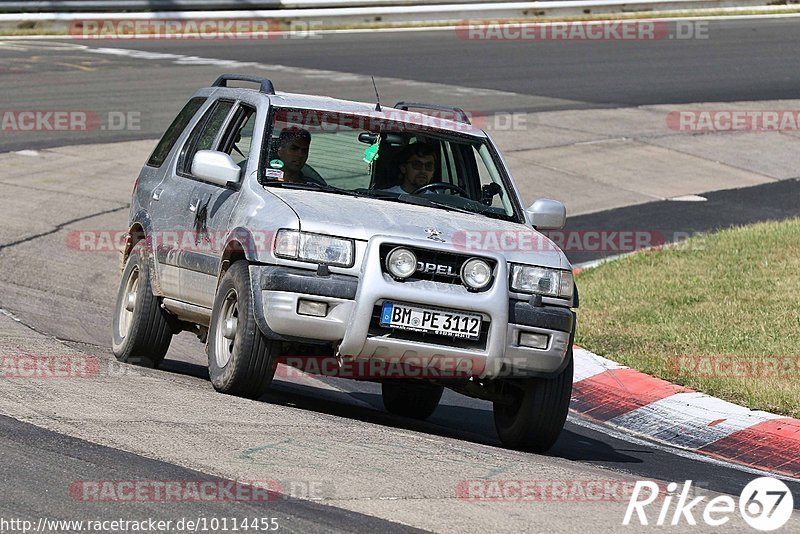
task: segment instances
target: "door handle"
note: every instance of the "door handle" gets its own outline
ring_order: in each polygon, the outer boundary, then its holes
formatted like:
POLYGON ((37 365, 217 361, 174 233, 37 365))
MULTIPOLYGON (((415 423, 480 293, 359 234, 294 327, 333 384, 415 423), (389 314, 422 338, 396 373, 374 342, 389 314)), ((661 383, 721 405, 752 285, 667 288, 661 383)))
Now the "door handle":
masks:
POLYGON ((163 187, 159 186, 153 190, 152 199, 157 201, 160 200, 160 197, 163 192, 163 187))

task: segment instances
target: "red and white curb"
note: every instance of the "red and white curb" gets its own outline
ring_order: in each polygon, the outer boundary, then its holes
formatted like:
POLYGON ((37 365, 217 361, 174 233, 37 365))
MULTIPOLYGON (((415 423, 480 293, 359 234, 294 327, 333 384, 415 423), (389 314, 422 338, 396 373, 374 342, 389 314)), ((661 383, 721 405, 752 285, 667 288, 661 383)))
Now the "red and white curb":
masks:
POLYGON ((575 369, 571 410, 587 418, 660 443, 757 469, 800 479, 800 420, 746 408, 645 374, 602 357, 575 345, 574 349, 575 369))

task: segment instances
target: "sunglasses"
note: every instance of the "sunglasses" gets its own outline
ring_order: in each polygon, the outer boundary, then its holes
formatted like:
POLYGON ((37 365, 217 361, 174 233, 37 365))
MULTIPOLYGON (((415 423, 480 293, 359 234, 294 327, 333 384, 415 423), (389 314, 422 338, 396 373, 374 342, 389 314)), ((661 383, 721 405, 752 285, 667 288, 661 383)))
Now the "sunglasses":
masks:
POLYGON ((409 163, 412 169, 418 171, 423 170, 431 172, 435 170, 435 164, 432 162, 425 162, 418 160, 411 160, 409 163))

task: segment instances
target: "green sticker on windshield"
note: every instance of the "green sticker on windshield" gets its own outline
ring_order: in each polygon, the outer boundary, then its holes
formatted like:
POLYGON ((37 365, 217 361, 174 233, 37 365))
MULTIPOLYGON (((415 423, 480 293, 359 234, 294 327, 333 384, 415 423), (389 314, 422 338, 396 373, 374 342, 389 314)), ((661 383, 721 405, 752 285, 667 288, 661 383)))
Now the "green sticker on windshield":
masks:
POLYGON ((279 169, 283 168, 284 164, 282 160, 278 159, 274 159, 269 162, 269 166, 275 169, 279 169))
POLYGON ((364 151, 363 161, 370 164, 378 158, 379 140, 378 140, 364 151))

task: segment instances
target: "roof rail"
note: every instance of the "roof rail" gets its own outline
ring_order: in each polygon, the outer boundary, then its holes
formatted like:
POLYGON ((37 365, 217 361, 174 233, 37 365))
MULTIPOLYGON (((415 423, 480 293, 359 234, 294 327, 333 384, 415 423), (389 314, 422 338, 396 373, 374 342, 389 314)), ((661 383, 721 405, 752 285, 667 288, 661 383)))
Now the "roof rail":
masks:
POLYGON ((454 113, 454 118, 453 120, 467 124, 471 124, 468 116, 463 109, 456 107, 443 106, 434 104, 425 103, 400 101, 394 106, 396 109, 400 109, 404 111, 408 111, 412 108, 425 110, 444 111, 448 111, 454 113))
POLYGON ((267 94, 275 94, 275 90, 272 81, 266 78, 262 78, 254 76, 234 74, 223 74, 216 79, 212 86, 215 87, 227 87, 227 81, 246 81, 260 84, 260 92, 267 94))

